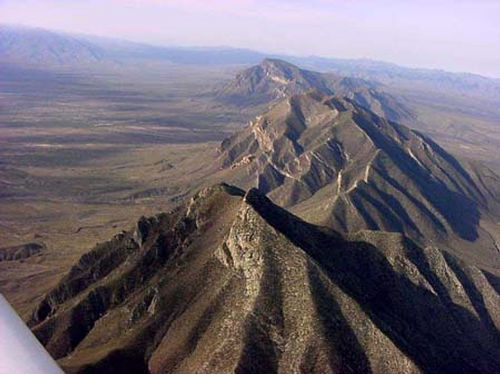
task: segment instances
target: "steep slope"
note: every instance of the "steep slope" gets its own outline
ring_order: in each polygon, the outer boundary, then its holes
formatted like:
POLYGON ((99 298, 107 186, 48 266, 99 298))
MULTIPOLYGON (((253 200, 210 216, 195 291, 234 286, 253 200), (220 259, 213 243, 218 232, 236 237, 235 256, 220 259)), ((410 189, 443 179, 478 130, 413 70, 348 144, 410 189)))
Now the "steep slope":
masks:
MULTIPOLYGON (((291 207, 303 217, 343 232, 353 232, 363 228, 402 232, 419 241, 442 243, 456 237, 465 242, 475 242, 483 233, 488 247, 482 259, 487 262, 493 260, 496 265, 500 265, 495 244, 480 227, 480 220, 493 215, 498 218, 500 196, 492 185, 500 185, 500 179, 493 173, 486 174, 477 167, 463 165, 424 135, 382 118, 356 104, 353 100, 326 95, 314 91, 285 99, 251 122, 245 129, 221 143, 219 161, 224 179, 246 188, 256 186, 281 205, 291 207)), ((482 242, 474 245, 484 246, 482 242)))
POLYGON ((365 80, 340 76, 332 74, 324 74, 307 70, 301 69, 294 65, 282 60, 269 58, 263 60, 260 64, 249 68, 238 74, 232 81, 228 83, 217 92, 218 99, 224 102, 246 107, 267 105, 286 96, 303 93, 315 89, 330 94, 335 94, 351 98, 360 105, 392 120, 410 120, 413 116, 409 110, 401 102, 379 89, 380 85, 365 80))
POLYGON ((329 92, 330 88, 323 76, 319 73, 300 69, 296 66, 282 60, 274 59, 264 59, 260 64, 249 68, 241 72, 218 92, 219 97, 240 105, 259 104, 266 104, 279 98, 317 88, 325 92, 329 92))
POLYGON ((346 239, 332 231, 306 223, 275 205, 256 189, 247 193, 225 184, 202 190, 187 205, 167 214, 140 220, 135 231, 123 233, 84 256, 55 289, 48 294, 33 315, 30 324, 38 337, 68 373, 196 373, 286 373, 387 372, 413 373, 426 372, 486 373, 500 370, 499 350, 500 298, 481 271, 462 263, 446 253, 432 248, 422 249, 398 234, 363 232, 346 239))

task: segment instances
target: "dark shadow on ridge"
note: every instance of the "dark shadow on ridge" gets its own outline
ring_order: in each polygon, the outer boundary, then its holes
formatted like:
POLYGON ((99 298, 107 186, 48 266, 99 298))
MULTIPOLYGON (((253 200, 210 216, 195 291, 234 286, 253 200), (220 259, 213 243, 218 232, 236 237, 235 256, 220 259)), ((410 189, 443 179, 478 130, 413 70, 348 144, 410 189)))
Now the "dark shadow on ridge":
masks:
MULTIPOLYGON (((379 124, 381 119, 375 116, 370 112, 364 112, 370 116, 370 120, 366 119, 365 116, 355 112, 352 117, 361 128, 370 136, 376 147, 383 150, 397 166, 402 171, 407 175, 411 175, 413 180, 420 192, 446 220, 456 234, 462 238, 469 241, 475 241, 478 237, 477 228, 479 223, 480 215, 477 203, 466 196, 460 193, 451 190, 444 184, 431 178, 429 173, 425 172, 417 163, 417 162, 404 152, 398 145, 394 144, 393 140, 386 137, 379 131, 372 128, 379 124)), ((442 157, 466 180, 474 186, 475 186, 470 177, 453 157, 440 149, 433 143, 431 145, 432 149, 442 157)))
MULTIPOLYGON (((446 290, 441 289, 438 295, 423 287, 415 284, 407 277, 396 272, 379 249, 365 242, 347 242, 332 232, 305 222, 276 206, 257 190, 251 189, 244 198, 269 223, 312 257, 334 283, 357 302, 379 329, 425 373, 491 373, 500 371, 500 359, 492 353, 500 348, 496 343, 491 351, 483 350, 484 341, 476 341, 477 335, 466 335, 471 330, 480 330, 484 328, 479 320, 464 308, 451 302, 446 290), (464 323, 470 324, 466 331, 463 327, 464 323)), ((425 274, 425 269, 418 269, 425 274)))
POLYGON ((495 291, 500 295, 500 277, 489 272, 484 270, 482 270, 482 272, 486 278, 488 282, 495 291))
POLYGON ((340 307, 321 280, 317 269, 310 263, 308 263, 308 274, 311 292, 314 298, 315 307, 323 329, 323 333, 325 337, 331 345, 329 357, 330 361, 330 366, 342 373, 364 373, 368 374, 372 372, 369 361, 353 330, 343 315, 340 307))
POLYGON ((469 299, 486 329, 477 333, 488 334, 493 340, 494 338, 496 344, 500 344, 500 332, 496 327, 486 306, 482 295, 470 278, 460 266, 458 260, 447 252, 442 253, 447 264, 453 271, 460 282, 469 299))

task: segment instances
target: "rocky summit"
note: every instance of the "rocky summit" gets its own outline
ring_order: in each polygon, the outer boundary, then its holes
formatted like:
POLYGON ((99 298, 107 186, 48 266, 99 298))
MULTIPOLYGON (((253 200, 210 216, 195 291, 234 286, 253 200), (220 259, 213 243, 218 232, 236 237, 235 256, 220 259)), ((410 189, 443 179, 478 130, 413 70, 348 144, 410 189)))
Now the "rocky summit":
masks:
POLYGON ((409 122, 416 117, 402 101, 385 92, 381 84, 354 77, 347 77, 329 73, 321 73, 303 69, 283 60, 266 58, 258 65, 253 66, 241 72, 232 80, 216 92, 216 97, 224 103, 231 104, 246 108, 267 106, 285 97, 296 94, 304 93, 311 90, 317 90, 329 94, 334 94, 352 99, 360 105, 374 112, 391 120, 409 122))
POLYGON ((29 323, 36 335, 67 373, 340 373, 418 373, 422 372, 491 373, 500 371, 500 297, 492 285, 497 279, 437 248, 422 248, 400 234, 366 231, 351 235, 342 235, 330 229, 310 224, 274 204, 258 189, 246 191, 224 184, 201 190, 186 204, 168 213, 140 219, 135 230, 121 233, 84 256, 37 307, 29 323))
POLYGON ((288 207, 308 221, 324 225, 345 233, 366 229, 404 233, 418 242, 435 245, 445 245, 476 263, 486 266, 492 262, 499 263, 498 246, 494 239, 495 235, 484 221, 497 222, 500 215, 499 177, 485 167, 473 163, 461 162, 423 134, 378 116, 350 99, 330 95, 314 90, 285 98, 249 123, 244 129, 223 141, 220 146, 218 164, 226 180, 246 188, 256 186, 280 205, 288 207))

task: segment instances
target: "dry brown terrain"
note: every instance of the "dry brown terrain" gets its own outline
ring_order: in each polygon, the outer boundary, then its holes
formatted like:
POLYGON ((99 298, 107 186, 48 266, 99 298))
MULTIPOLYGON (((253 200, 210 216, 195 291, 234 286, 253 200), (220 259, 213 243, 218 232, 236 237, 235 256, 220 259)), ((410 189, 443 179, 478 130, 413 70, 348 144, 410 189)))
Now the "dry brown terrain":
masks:
POLYGON ((389 372, 408 373, 492 373, 499 370, 499 296, 489 278, 479 270, 436 248, 421 248, 399 234, 365 231, 345 237, 325 228, 308 224, 275 205, 256 189, 246 192, 226 184, 204 189, 173 212, 141 219, 134 230, 120 234, 86 254, 38 305, 29 323, 36 335, 68 373, 235 373, 385 373, 389 372))
POLYGON ((222 108, 200 94, 229 74, 222 70, 191 68, 182 69, 173 67, 157 72, 108 73, 98 77, 86 74, 20 72, 12 68, 1 76, 0 147, 0 248, 32 242, 43 243, 47 248, 32 257, 19 261, 0 261, 0 289, 23 316, 79 257, 97 243, 105 240, 124 229, 129 229, 139 217, 170 209, 198 186, 197 175, 205 174, 219 141, 239 125, 241 116, 238 111, 222 108))
MULTIPOLYGON (((187 67, 155 65, 139 70, 87 72, 43 72, 8 66, 2 68, 0 98, 0 248, 33 242, 46 244, 46 249, 33 257, 19 261, 0 262, 0 288, 25 318, 35 303, 69 268, 79 257, 97 243, 108 239, 116 233, 130 228, 138 217, 168 210, 202 186, 209 184, 205 174, 212 174, 211 166, 220 140, 244 126, 262 108, 234 106, 220 101, 213 94, 230 80, 241 67, 187 67)), ((494 166, 495 133, 491 132, 497 122, 493 111, 467 110, 465 114, 456 110, 459 101, 444 103, 423 93, 391 90, 391 95, 401 94, 411 109, 417 112, 421 122, 430 124, 425 130, 432 134, 447 148, 470 157, 488 161, 494 166), (466 129, 474 128, 476 132, 451 133, 447 138, 448 128, 434 125, 454 121, 458 118, 467 124, 466 129)), ((487 231, 494 233, 495 226, 486 221, 487 231)), ((215 179, 225 179, 224 172, 215 179)), ((492 237, 489 242, 500 241, 492 237)))

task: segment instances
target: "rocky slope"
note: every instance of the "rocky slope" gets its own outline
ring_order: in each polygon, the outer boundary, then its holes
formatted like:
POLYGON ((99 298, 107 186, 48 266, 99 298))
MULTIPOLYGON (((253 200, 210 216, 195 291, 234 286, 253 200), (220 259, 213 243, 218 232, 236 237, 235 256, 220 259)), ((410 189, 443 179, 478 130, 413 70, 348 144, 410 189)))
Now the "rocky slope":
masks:
POLYGON ((469 257, 500 268, 498 245, 492 235, 479 223, 483 220, 498 221, 500 196, 498 188, 500 180, 495 174, 479 165, 462 164, 426 136, 378 116, 349 99, 326 95, 316 90, 284 99, 256 118, 243 130, 222 142, 218 161, 224 179, 246 188, 256 186, 281 205, 289 207, 306 219, 345 232, 354 232, 363 229, 403 232, 419 242, 442 244, 455 238, 467 247, 467 242, 479 249, 472 251, 464 250, 469 257))
POLYGON ((141 219, 134 231, 122 233, 82 257, 60 284, 47 295, 34 313, 30 324, 37 336, 68 373, 312 373, 387 373, 453 372, 458 373, 491 373, 500 371, 500 297, 490 283, 498 279, 490 274, 488 278, 476 267, 466 265, 447 253, 434 248, 421 248, 399 234, 364 231, 347 237, 325 228, 309 224, 275 205, 256 189, 246 192, 224 184, 201 191, 185 205, 169 213, 141 219))
POLYGON ((260 106, 267 105, 287 96, 306 92, 315 89, 328 94, 335 94, 353 99, 358 104, 382 116, 395 121, 410 120, 414 117, 402 102, 379 89, 381 85, 361 79, 321 73, 301 69, 294 65, 282 60, 269 58, 263 60, 260 64, 249 68, 239 73, 236 77, 217 92, 218 99, 226 103, 234 104, 244 107, 260 106))
POLYGON ((45 249, 45 245, 42 243, 27 243, 21 245, 8 247, 4 247, 0 248, 0 261, 11 261, 22 260, 37 254, 45 249))

